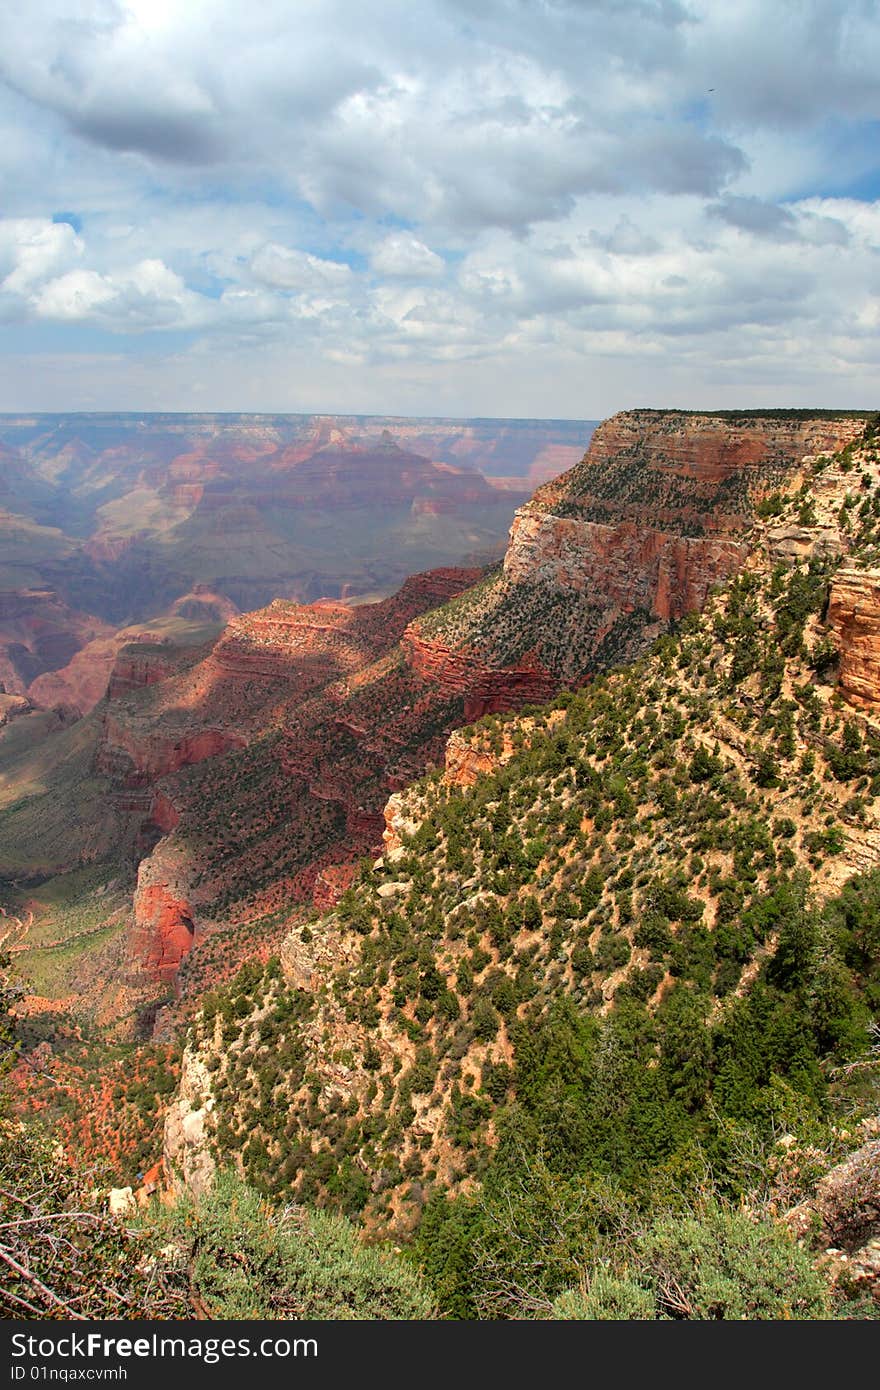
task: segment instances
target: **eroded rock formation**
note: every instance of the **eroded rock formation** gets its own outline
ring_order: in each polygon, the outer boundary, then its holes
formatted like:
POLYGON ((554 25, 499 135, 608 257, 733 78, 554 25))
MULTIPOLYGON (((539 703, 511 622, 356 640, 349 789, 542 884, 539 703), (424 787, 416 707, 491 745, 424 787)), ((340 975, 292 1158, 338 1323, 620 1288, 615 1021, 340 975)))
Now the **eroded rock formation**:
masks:
POLYGON ((473 738, 458 732, 453 732, 447 741, 445 759, 444 779, 450 786, 467 787, 474 785, 480 777, 492 774, 506 758, 487 746, 479 746, 473 738))
POLYGON ((129 787, 141 786, 186 767, 245 745, 246 739, 233 731, 215 728, 194 728, 182 734, 173 729, 166 734, 161 728, 133 726, 122 721, 109 711, 104 718, 103 735, 96 759, 96 768, 100 775, 109 776, 117 783, 129 787))
POLYGON ((599 597, 622 612, 641 608, 649 610, 663 620, 676 619, 703 606, 710 589, 725 578, 743 560, 744 548, 732 539, 688 537, 627 521, 615 526, 525 509, 516 516, 511 532, 511 542, 504 564, 504 574, 513 583, 547 583, 562 589, 582 591, 599 597))
POLYGON ((172 983, 183 960, 193 947, 195 927, 191 905, 177 888, 172 877, 169 881, 163 874, 163 864, 149 859, 142 862, 133 903, 132 954, 135 961, 152 978, 164 984, 172 983))
POLYGON ((828 611, 828 621, 834 631, 840 654, 839 687, 841 694, 851 703, 869 709, 876 709, 880 701, 880 569, 860 570, 845 566, 837 571, 831 587, 828 611))
POLYGON ((203 1193, 210 1185, 217 1166, 210 1150, 210 1129, 209 1118, 215 1103, 211 1088, 211 1076, 200 1057, 188 1049, 184 1052, 178 1089, 166 1113, 163 1148, 163 1166, 172 1191, 188 1190, 196 1195, 203 1193))
POLYGON ((405 631, 401 646, 414 672, 450 695, 460 695, 465 699, 464 718, 469 722, 487 713, 516 709, 524 703, 538 703, 549 698, 558 687, 558 682, 532 654, 513 664, 495 667, 477 651, 470 649, 453 649, 442 642, 425 637, 416 624, 405 631))
POLYGON ((865 422, 859 418, 820 419, 698 415, 684 412, 628 411, 606 420, 595 432, 583 462, 542 487, 515 516, 503 573, 512 584, 541 583, 591 593, 598 603, 626 612, 644 608, 663 620, 676 619, 703 606, 710 589, 737 568, 745 555, 740 537, 751 521, 753 502, 792 471, 802 456, 839 449, 859 435, 865 422))
POLYGON ((0 680, 9 694, 31 694, 41 703, 50 704, 54 693, 59 701, 70 699, 69 689, 63 685, 59 691, 39 690, 38 683, 40 679, 67 666, 81 649, 94 641, 109 640, 113 634, 110 626, 92 615, 74 610, 55 592, 49 589, 0 591, 0 680))
POLYGON ((174 673, 178 663, 175 655, 165 643, 153 642, 145 635, 140 641, 128 644, 121 649, 115 659, 106 688, 107 699, 118 700, 124 696, 165 679, 174 673))

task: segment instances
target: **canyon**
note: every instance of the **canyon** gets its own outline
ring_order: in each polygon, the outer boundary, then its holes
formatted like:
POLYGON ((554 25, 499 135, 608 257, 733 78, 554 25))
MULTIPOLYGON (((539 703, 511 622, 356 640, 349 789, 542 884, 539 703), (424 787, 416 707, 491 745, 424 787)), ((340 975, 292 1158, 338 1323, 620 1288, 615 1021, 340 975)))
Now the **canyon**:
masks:
MULTIPOLYGON (((469 1227, 444 1224, 457 1209, 469 1224, 505 1181, 487 1238, 536 1190, 541 1209, 578 1164, 577 1202, 597 1194, 597 1174, 643 1195, 645 1172, 667 1174, 672 1130, 682 1159, 723 1107, 718 1134, 758 1133, 751 1097, 788 1108, 782 1142, 773 1109, 767 1157, 749 1156, 749 1175, 761 1171, 760 1211, 789 1212, 806 1244, 812 1207, 796 1204, 821 1172, 861 1175, 846 1188, 845 1214, 824 1223, 821 1250, 877 1299, 877 1202, 864 1199, 864 1177, 876 1164, 876 1107, 856 1094, 877 1060, 869 1051, 877 978, 876 904, 880 886, 880 692, 876 687, 880 506, 880 457, 873 432, 846 428, 834 459, 825 434, 816 453, 770 465, 730 510, 731 569, 704 594, 702 614, 633 575, 644 631, 661 623, 669 635, 644 656, 525 711, 492 714, 447 736, 442 765, 385 799, 379 856, 358 866, 338 898, 322 889, 310 912, 293 920, 272 961, 250 965, 216 994, 193 1024, 165 1131, 165 1160, 173 1185, 191 1188, 233 1157, 251 1183, 278 1200, 340 1203, 375 1234, 421 1241, 416 1250, 449 1273, 449 1231, 467 1241, 469 1227), (809 1095, 828 1100, 832 1139, 821 1154, 799 1119, 809 1095), (848 1049, 856 1061, 832 1068, 817 1060, 848 1049), (846 990, 854 1004, 843 1032, 836 1020, 846 990), (827 1247, 845 1227, 847 1260, 827 1247), (798 1169, 808 1150, 818 1165, 811 1176, 798 1169), (817 986, 803 993, 804 970, 817 986)), ((498 578, 492 574, 404 628, 403 653, 436 681, 467 679, 466 646, 440 651, 438 625, 460 632, 498 578), (414 636, 427 627, 437 648, 430 663, 414 636)), ((516 582, 521 590, 568 582, 556 549, 532 550, 516 582)), ((557 515, 584 492, 562 479, 554 501, 557 515)))
POLYGON ((0 492, 0 590, 53 589, 70 607, 119 626, 154 618, 193 586, 205 583, 240 608, 255 608, 280 595, 302 601, 343 594, 388 592, 420 568, 457 562, 473 553, 499 553, 515 504, 529 495, 536 481, 581 456, 592 422, 403 420, 376 417, 141 415, 85 415, 0 417, 3 486, 0 492))
POLYGON ((280 596, 307 603, 324 597, 382 597, 420 569, 499 557, 515 506, 529 495, 533 480, 580 456, 591 429, 589 422, 395 420, 367 417, 142 415, 85 415, 0 417, 0 685, 7 695, 23 695, 37 708, 67 707, 87 715, 101 697, 121 646, 137 640, 190 645, 214 635, 240 609, 253 610, 280 596))
MULTIPOLYGON (((814 1162, 821 1105, 848 1121, 825 1132, 823 1162, 874 1151, 850 1059, 863 1054, 876 983, 876 886, 880 861, 880 467, 875 420, 860 414, 636 412, 603 423, 583 459, 516 510, 504 559, 415 572, 391 595, 280 596, 242 613, 223 588, 204 581, 176 600, 175 619, 209 625, 183 642, 133 624, 91 712, 34 709, 30 694, 6 695, 0 754, 0 897, 16 966, 34 978, 25 1009, 46 1081, 19 1079, 22 1106, 64 1107, 64 1136, 92 1157, 107 1143, 109 1111, 121 1111, 113 1160, 130 1186, 137 1166, 197 1195, 231 1162, 264 1199, 339 1207, 376 1237, 423 1241, 416 1252, 470 1292, 470 1275, 442 1262, 479 1213, 507 1181, 544 1203, 569 1190, 577 1206, 684 1173, 706 1135, 716 1145, 769 1119, 772 1209, 785 1211, 796 1162, 814 1162), (106 1044, 156 1065, 148 1102, 141 1082, 94 1080, 106 1044), (45 734, 36 762, 22 730, 40 721, 45 734), (26 854, 38 828, 41 864, 28 871, 26 854), (821 933, 822 950, 803 949, 808 932, 821 933)), ((326 477, 311 455, 299 482, 303 506, 360 486, 328 438, 326 477)), ((220 475, 195 448, 173 458, 176 503, 203 507, 220 475)), ((861 1227, 851 1244, 867 1296, 879 1291, 861 1227)), ((379 438, 393 488, 406 483, 398 444, 379 438)), ((442 517, 446 501, 424 495, 423 514, 442 517)))
MULTIPOLYGON (((446 738, 457 725, 542 702, 623 659, 639 654, 662 630, 704 605, 712 589, 743 564, 747 529, 757 501, 798 466, 806 448, 821 453, 852 441, 865 425, 861 418, 719 417, 670 412, 628 412, 599 426, 581 463, 542 487, 514 517, 502 567, 445 567, 412 575, 392 597, 367 603, 330 597, 304 604, 280 596, 255 611, 238 614, 228 596, 203 582, 174 602, 171 617, 194 625, 188 645, 137 628, 116 648, 105 696, 95 704, 87 727, 92 749, 87 771, 102 802, 103 849, 85 828, 64 838, 64 873, 77 860, 96 862, 115 838, 136 878, 123 954, 130 979, 145 999, 156 986, 191 994, 218 970, 226 975, 262 938, 273 939, 283 914, 304 911, 313 898, 329 909, 349 888, 358 859, 374 852, 387 832, 387 797, 450 757, 446 738), (209 940, 226 931, 234 937, 221 962, 209 940)), ((297 478, 302 502, 351 495, 366 484, 358 470, 364 456, 329 438, 323 455, 309 455, 290 470, 297 445, 267 452, 277 473, 297 478)), ((200 487, 202 505, 219 473, 201 445, 173 458, 173 486, 200 487)), ((388 488, 410 487, 409 458, 388 437, 378 440, 388 488)), ((485 770, 471 748, 455 776, 467 786, 485 770)), ((440 471, 459 491, 486 488, 478 478, 440 471)), ((427 463, 411 463, 423 486, 427 463)))

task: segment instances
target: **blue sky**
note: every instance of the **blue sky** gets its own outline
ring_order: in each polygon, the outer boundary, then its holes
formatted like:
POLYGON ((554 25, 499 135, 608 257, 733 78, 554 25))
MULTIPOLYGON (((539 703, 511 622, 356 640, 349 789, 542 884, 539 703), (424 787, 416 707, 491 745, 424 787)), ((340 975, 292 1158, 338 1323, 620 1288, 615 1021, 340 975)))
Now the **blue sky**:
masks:
POLYGON ((630 406, 876 405, 880 303, 880 13, 872 0, 405 0, 297 0, 186 0, 8 0, 0 15, 0 410, 203 409, 596 417, 630 406))

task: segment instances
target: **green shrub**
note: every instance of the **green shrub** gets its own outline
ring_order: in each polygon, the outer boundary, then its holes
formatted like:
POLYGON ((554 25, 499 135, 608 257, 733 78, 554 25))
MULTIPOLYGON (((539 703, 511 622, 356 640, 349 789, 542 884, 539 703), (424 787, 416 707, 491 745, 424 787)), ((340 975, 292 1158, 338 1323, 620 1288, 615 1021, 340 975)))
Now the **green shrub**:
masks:
POLYGON ((594 1270, 586 1287, 567 1291, 554 1301, 550 1317, 556 1320, 654 1320, 654 1301, 650 1293, 631 1278, 616 1275, 601 1267, 594 1270))
POLYGON ((652 1291, 659 1316, 700 1320, 775 1320, 827 1318, 830 1314, 828 1286, 811 1265, 808 1254, 799 1248, 787 1229, 772 1222, 756 1221, 744 1212, 713 1203, 684 1217, 665 1217, 657 1220, 637 1247, 638 1282, 652 1291))
POLYGON ((601 937, 596 947, 595 956, 596 965, 599 970, 608 973, 626 964, 631 954, 630 944, 622 934, 612 932, 601 937))
POLYGON ((609 1241, 605 1261, 595 1266, 578 1287, 564 1292, 553 1304, 551 1316, 558 1319, 792 1320, 828 1319, 831 1315, 830 1288, 784 1226, 754 1219, 745 1212, 711 1202, 684 1215, 659 1217, 642 1235, 631 1240, 625 1253, 626 1263, 615 1269, 614 1260, 620 1260, 619 1247, 609 1241))
POLYGON ((475 1003, 472 1018, 472 1024, 475 1036, 482 1041, 488 1041, 495 1037, 500 1024, 499 1015, 488 998, 481 996, 475 1003))
POLYGON ((380 1247, 364 1247, 350 1221, 332 1213, 297 1207, 275 1210, 234 1174, 221 1173, 210 1191, 198 1198, 184 1197, 158 1220, 156 1232, 160 1244, 176 1246, 189 1270, 192 1292, 209 1316, 216 1319, 406 1320, 431 1318, 434 1303, 420 1275, 400 1257, 380 1247))

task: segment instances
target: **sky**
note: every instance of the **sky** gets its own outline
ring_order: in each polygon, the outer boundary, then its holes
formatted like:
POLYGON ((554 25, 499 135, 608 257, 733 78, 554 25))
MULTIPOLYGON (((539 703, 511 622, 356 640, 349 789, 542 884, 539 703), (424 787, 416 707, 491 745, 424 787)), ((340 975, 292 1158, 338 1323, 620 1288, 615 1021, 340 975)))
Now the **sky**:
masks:
POLYGON ((880 406, 880 5, 874 0, 375 0, 5 0, 0 12, 0 410, 218 410, 596 418, 631 407, 880 406))

